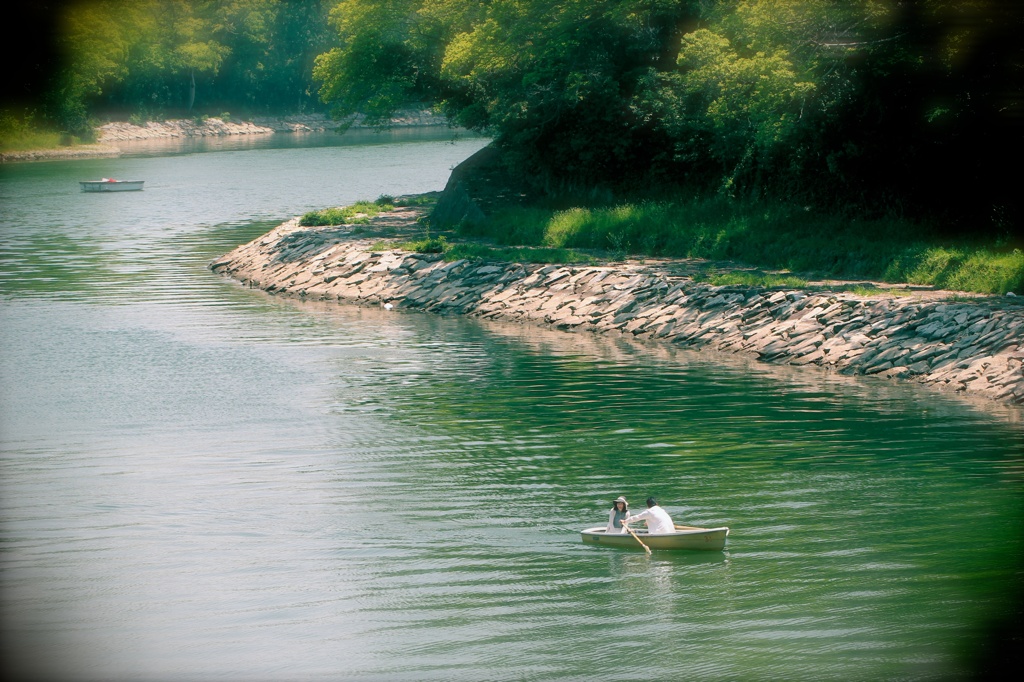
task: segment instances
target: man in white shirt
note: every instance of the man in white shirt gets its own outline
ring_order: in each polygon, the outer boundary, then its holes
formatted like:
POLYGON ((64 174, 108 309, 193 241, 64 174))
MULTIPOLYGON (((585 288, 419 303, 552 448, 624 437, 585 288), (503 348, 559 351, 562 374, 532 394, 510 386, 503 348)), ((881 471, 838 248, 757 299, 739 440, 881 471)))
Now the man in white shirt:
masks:
POLYGON ((647 524, 648 532, 652 534, 659 533, 672 533, 676 531, 672 520, 668 513, 658 505, 653 497, 649 497, 646 502, 648 508, 644 511, 636 515, 630 515, 621 522, 625 525, 634 521, 645 520, 647 524))

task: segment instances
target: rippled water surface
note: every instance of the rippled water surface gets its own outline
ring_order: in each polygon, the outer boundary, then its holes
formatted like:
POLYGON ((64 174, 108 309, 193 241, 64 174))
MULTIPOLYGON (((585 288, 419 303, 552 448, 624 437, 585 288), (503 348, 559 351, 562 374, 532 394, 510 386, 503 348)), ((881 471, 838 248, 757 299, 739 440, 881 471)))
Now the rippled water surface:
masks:
POLYGON ((857 380, 610 338, 416 314, 275 299, 208 272, 210 260, 303 211, 391 194, 441 189, 451 167, 483 145, 481 139, 405 134, 317 146, 223 145, 216 152, 161 154, 158 148, 117 160, 25 164, 0 167, 3 231, 0 246, 0 436, 2 440, 2 632, 7 672, 64 679, 655 680, 955 680, 987 660, 990 632, 1020 582, 1022 445, 1021 411, 968 402, 882 381, 857 380), (577 530, 605 522, 612 499, 624 493, 636 508, 654 494, 678 522, 733 528, 725 552, 656 553, 582 545, 577 530), (143 193, 82 195, 76 181, 105 176, 147 180, 143 193))

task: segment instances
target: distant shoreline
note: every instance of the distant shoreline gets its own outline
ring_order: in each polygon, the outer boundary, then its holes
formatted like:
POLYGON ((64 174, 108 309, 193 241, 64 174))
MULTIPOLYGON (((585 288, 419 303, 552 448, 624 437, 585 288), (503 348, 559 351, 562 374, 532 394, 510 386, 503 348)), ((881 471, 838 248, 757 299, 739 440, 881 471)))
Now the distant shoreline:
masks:
POLYGON ((89 144, 62 148, 31 150, 0 153, 0 163, 30 162, 37 161, 109 158, 121 156, 121 150, 115 146, 107 144, 89 144))
MULTIPOLYGON (((322 114, 309 114, 277 117, 255 117, 248 121, 211 117, 198 121, 191 119, 177 119, 138 125, 127 122, 110 122, 96 128, 97 143, 57 148, 0 153, 0 163, 120 157, 121 152, 118 143, 131 141, 251 135, 292 134, 334 131, 343 125, 322 114)), ((404 111, 391 119, 391 128, 448 127, 448 120, 428 109, 404 111)), ((368 127, 359 119, 349 127, 358 129, 368 127)))

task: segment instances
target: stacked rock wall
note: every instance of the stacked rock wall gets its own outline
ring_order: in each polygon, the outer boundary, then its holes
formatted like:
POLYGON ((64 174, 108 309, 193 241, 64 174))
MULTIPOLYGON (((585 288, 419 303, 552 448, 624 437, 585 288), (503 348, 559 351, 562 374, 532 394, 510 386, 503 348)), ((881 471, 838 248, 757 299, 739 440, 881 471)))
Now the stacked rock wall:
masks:
POLYGON ((851 294, 712 285, 672 274, 667 268, 642 263, 605 266, 536 265, 500 262, 444 261, 439 255, 372 249, 373 241, 354 239, 347 227, 303 228, 294 219, 211 264, 212 269, 273 293, 362 304, 390 303, 395 307, 539 323, 569 330, 621 333, 693 347, 754 354, 768 362, 818 366, 849 374, 863 374, 910 380, 1006 402, 1024 404, 1024 308, 1013 299, 993 298, 968 301, 926 300, 910 297, 864 297, 851 294))

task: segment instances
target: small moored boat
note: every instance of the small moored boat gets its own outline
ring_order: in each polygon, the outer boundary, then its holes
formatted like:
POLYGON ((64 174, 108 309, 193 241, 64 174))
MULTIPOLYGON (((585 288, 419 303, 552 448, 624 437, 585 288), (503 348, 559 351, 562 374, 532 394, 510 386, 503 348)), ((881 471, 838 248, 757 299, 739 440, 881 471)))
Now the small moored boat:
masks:
POLYGON ((80 181, 81 190, 85 192, 107 192, 130 191, 139 191, 143 189, 144 181, 140 180, 132 181, 124 181, 111 178, 104 178, 100 180, 88 181, 80 181))
MULTIPOLYGON (((633 531, 641 541, 651 549, 675 550, 680 549, 720 551, 724 549, 729 531, 729 527, 709 528, 675 525, 675 532, 653 534, 644 529, 638 529, 633 531)), ((582 542, 611 546, 643 549, 636 539, 628 533, 607 533, 605 525, 581 530, 582 542)))

